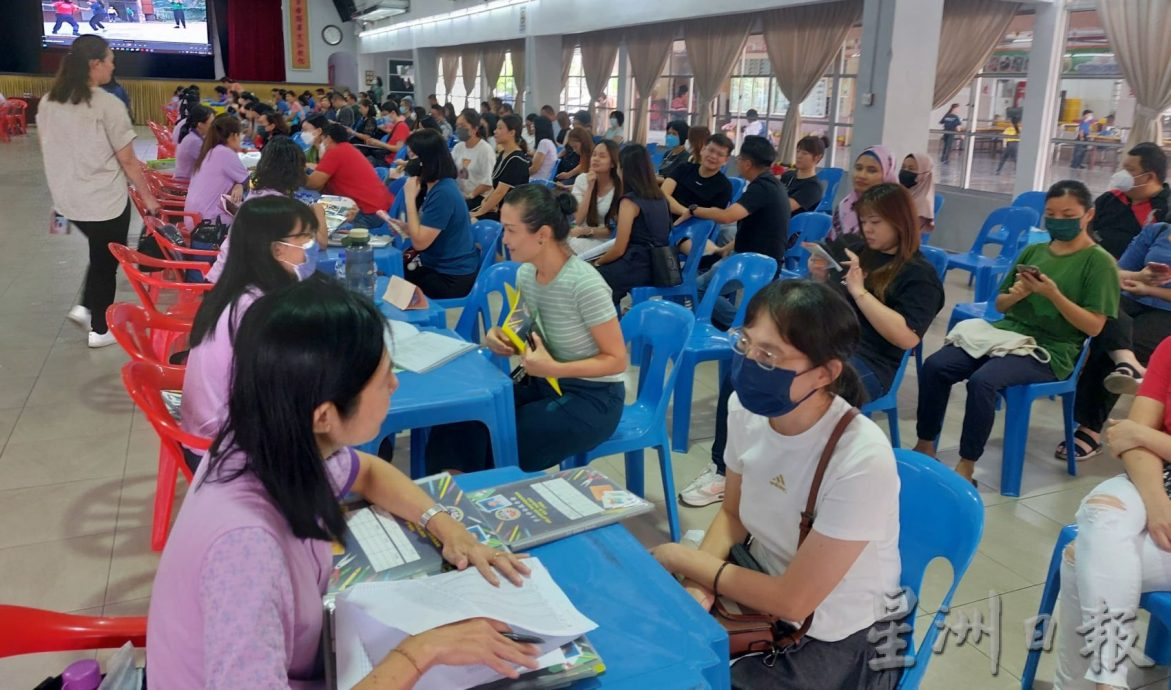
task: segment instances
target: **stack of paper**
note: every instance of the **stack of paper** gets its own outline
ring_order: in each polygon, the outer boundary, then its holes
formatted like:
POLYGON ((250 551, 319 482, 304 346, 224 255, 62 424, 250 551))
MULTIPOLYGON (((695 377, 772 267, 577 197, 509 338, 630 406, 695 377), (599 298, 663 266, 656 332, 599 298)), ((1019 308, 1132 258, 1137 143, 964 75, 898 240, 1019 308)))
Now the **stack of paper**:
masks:
MULTIPOLYGON (((498 588, 491 585, 474 569, 413 580, 360 584, 338 595, 334 612, 338 690, 351 690, 407 636, 423 633, 437 627, 474 618, 491 618, 505 623, 517 632, 542 637, 540 668, 566 663, 561 647, 598 626, 577 610, 537 558, 525 561, 533 573, 519 588, 505 581, 498 588)), ((496 680, 502 677, 486 665, 469 666, 437 666, 429 670, 414 687, 418 690, 460 690, 496 680)))

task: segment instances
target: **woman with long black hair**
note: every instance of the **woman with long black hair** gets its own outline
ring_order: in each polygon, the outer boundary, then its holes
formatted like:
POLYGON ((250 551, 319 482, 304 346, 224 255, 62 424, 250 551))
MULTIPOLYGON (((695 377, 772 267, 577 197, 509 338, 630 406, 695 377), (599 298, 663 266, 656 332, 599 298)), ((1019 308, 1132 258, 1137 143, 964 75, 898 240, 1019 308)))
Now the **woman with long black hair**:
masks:
POLYGON ((215 117, 215 112, 206 106, 198 105, 191 109, 187 118, 179 129, 175 168, 172 174, 175 180, 190 180, 195 164, 199 156, 204 141, 215 117))
POLYGON ((127 188, 130 183, 138 190, 148 212, 156 214, 161 207, 149 189, 133 147, 135 133, 124 103, 98 87, 110 81, 114 72, 114 56, 105 40, 92 34, 77 38, 63 59, 51 89, 40 105, 36 119, 49 189, 55 210, 80 229, 89 242, 89 262, 80 303, 69 311, 69 318, 88 330, 88 346, 95 348, 116 343, 106 324, 106 310, 115 300, 117 263, 107 246, 111 242, 126 244, 131 211, 127 188))
POLYGON ((670 211, 666 197, 658 185, 648 152, 642 144, 631 144, 621 149, 619 156, 623 193, 618 212, 615 241, 609 250, 595 261, 600 273, 613 290, 613 299, 616 306, 635 286, 647 286, 653 283, 651 248, 667 246, 671 229, 670 211))

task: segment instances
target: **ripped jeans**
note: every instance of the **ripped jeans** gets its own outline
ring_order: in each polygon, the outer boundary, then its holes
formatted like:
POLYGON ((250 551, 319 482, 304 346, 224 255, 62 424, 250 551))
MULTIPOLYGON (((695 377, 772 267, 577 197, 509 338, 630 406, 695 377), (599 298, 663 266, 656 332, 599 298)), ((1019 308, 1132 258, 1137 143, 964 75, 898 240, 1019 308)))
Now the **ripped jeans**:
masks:
MULTIPOLYGON (((1161 550, 1146 532, 1146 511, 1138 490, 1125 474, 1107 480, 1095 487, 1082 502, 1077 514, 1079 537, 1067 548, 1062 561, 1060 601, 1057 641, 1057 669, 1054 688, 1060 690, 1094 688, 1096 683, 1128 689, 1127 673, 1135 663, 1130 656, 1117 657, 1111 645, 1100 647, 1102 666, 1096 673, 1091 667, 1092 656, 1083 656, 1081 651, 1091 640, 1090 633, 1078 633, 1077 628, 1099 616, 1103 601, 1110 611, 1137 611, 1141 593, 1171 589, 1171 553, 1161 550)), ((1121 634, 1135 636, 1135 619, 1121 623, 1121 634)), ((1143 645, 1141 639, 1130 649, 1134 658, 1142 658, 1143 645)))

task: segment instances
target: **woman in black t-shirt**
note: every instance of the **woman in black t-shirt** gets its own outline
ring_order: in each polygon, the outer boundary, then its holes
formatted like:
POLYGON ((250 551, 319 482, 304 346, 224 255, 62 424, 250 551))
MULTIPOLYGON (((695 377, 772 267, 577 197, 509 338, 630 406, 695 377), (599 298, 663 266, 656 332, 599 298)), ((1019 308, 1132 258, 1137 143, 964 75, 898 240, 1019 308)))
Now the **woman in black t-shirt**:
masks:
POLYGON ((656 183, 654 171, 646 148, 640 144, 630 144, 622 148, 619 158, 622 186, 626 193, 621 199, 614 243, 608 251, 596 260, 595 264, 613 292, 613 299, 616 306, 632 287, 653 285, 651 248, 667 246, 671 225, 671 220, 666 196, 656 183))
POLYGON ((492 175, 493 189, 476 209, 471 212, 471 218, 473 223, 481 219, 499 220, 499 208, 505 196, 511 189, 528 183, 530 162, 527 153, 527 145, 522 137, 523 120, 516 114, 499 118, 494 133, 496 143, 500 150, 492 175))
MULTIPOLYGON (((871 400, 880 397, 888 391, 905 351, 916 346, 934 318, 944 305, 943 286, 934 269, 919 253, 920 238, 917 216, 909 193, 899 184, 883 183, 868 189, 855 206, 862 233, 839 242, 843 247, 850 242, 860 251, 856 254, 847 247, 844 280, 831 280, 834 285, 840 284, 856 311, 861 327, 861 345, 851 363, 858 370, 871 400)), ((817 279, 826 281, 830 274, 824 262, 810 259, 810 274, 817 279)))

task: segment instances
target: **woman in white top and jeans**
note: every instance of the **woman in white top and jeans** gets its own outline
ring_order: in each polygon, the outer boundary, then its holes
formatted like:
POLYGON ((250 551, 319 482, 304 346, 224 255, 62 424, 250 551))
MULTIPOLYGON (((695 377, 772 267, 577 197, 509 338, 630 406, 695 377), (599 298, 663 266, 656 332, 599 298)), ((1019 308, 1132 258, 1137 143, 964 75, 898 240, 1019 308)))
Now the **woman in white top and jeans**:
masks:
POLYGON ((88 345, 94 349, 115 343, 106 323, 106 309, 113 303, 116 289, 117 262, 106 246, 111 242, 126 244, 130 219, 130 205, 127 193, 128 180, 138 190, 149 213, 157 213, 160 207, 147 185, 132 145, 136 135, 123 102, 98 87, 112 80, 114 69, 114 56, 105 40, 93 34, 76 38, 62 62, 50 92, 42 101, 36 117, 48 183, 55 209, 79 228, 89 241, 89 262, 80 304, 70 309, 69 318, 89 330, 88 345))
POLYGON ((743 329, 735 334, 731 379, 735 394, 729 402, 729 438, 725 454, 728 470, 724 502, 697 551, 672 542, 656 548, 652 553, 667 570, 685 578, 684 585, 704 608, 712 607, 716 595, 787 621, 796 629, 812 614, 812 624, 802 639, 781 654, 745 656, 732 665, 732 688, 840 688, 884 690, 897 686, 900 670, 872 671, 867 663, 879 654, 867 637, 888 599, 899 591, 899 481, 891 445, 873 421, 859 415, 848 421, 832 453, 818 493, 815 519, 805 541, 798 545, 800 524, 821 454, 838 424, 864 396, 861 382, 849 363, 859 340, 859 327, 851 307, 830 287, 810 281, 781 281, 770 284, 751 300, 743 329), (750 538, 749 550, 763 572, 727 563, 732 547, 750 538))

